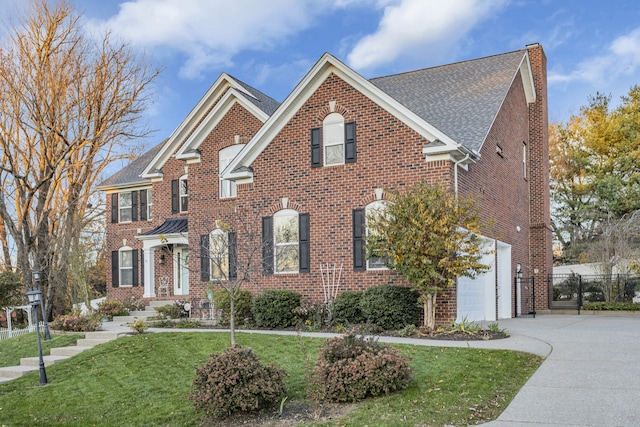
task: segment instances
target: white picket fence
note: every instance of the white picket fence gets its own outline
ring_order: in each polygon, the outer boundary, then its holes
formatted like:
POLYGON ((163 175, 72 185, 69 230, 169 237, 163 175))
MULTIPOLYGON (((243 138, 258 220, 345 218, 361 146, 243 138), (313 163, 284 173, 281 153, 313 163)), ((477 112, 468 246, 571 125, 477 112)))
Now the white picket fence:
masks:
MULTIPOLYGON (((36 330, 35 324, 30 326, 30 327, 18 329, 14 328, 10 329, 6 328, 0 328, 0 340, 7 339, 27 334, 36 330)), ((43 327, 43 322, 40 323, 41 332, 43 327)))

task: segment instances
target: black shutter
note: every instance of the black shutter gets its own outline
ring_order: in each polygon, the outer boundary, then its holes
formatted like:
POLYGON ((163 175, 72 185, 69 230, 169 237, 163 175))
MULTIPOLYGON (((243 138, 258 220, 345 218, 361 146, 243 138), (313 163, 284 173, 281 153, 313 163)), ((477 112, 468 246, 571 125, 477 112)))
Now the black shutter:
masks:
POLYGON ((351 163, 356 162, 356 122, 345 123, 345 163, 351 163))
POLYGON ((304 214, 299 214, 299 273, 310 273, 310 240, 309 236, 310 232, 310 227, 309 214, 308 213, 304 214))
POLYGON ((322 128, 312 128, 311 131, 311 167, 321 167, 323 163, 322 154, 322 128))
POLYGON ((117 251, 112 251, 112 285, 115 289, 115 287, 119 287, 119 252, 117 251))
POLYGON ((141 251, 140 254, 140 283, 143 288, 145 283, 144 274, 144 251, 141 251))
POLYGON ((200 236, 200 246, 201 268, 201 281, 205 282, 210 280, 210 261, 209 257, 210 253, 210 248, 209 235, 205 234, 200 236))
POLYGON ((118 221, 118 194, 114 192, 111 196, 111 223, 117 223, 118 221))
POLYGON ((131 199, 132 205, 131 203, 132 217, 132 221, 137 221, 138 219, 138 192, 136 191, 132 191, 131 194, 131 199))
POLYGON ((140 220, 143 221, 147 220, 147 190, 140 190, 139 204, 140 206, 140 220))
POLYGON ((237 251, 236 232, 228 232, 228 250, 229 272, 229 279, 232 280, 237 278, 237 251))
POLYGON ((353 255, 354 271, 362 271, 366 270, 365 240, 365 213, 364 209, 354 209, 352 214, 353 218, 353 255))
POLYGON ((132 250, 133 277, 133 281, 132 285, 135 287, 139 286, 139 267, 138 269, 139 261, 139 250, 132 250))
POLYGON ((172 180, 171 183, 171 208, 172 214, 178 213, 179 211, 179 180, 172 180))
POLYGON ((273 264, 273 217, 262 217, 262 265, 263 273, 268 275, 273 274, 274 267, 273 264))

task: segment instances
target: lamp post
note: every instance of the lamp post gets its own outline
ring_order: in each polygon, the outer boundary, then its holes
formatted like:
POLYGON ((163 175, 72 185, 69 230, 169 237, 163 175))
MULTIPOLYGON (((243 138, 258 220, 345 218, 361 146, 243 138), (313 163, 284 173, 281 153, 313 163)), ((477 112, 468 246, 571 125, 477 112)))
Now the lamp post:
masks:
MULTIPOLYGON (((47 341, 51 339, 50 332, 48 327, 48 323, 43 301, 40 303, 43 323, 44 335, 44 340, 47 341)), ((35 269, 32 272, 32 277, 36 287, 38 290, 42 288, 40 286, 41 282, 41 275, 39 270, 35 269)))
POLYGON ((47 384, 47 379, 45 367, 43 359, 41 342, 40 335, 38 312, 38 307, 41 303, 42 297, 42 292, 38 289, 32 289, 26 293, 29 303, 31 307, 35 313, 36 327, 38 348, 39 357, 39 361, 40 385, 42 386, 47 384))

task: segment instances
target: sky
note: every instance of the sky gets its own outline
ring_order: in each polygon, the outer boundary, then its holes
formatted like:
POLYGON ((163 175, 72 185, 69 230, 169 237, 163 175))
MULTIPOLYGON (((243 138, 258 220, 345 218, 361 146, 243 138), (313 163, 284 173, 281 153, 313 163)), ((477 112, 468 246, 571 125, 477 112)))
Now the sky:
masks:
MULTIPOLYGON (((633 85, 640 84, 640 6, 634 0, 220 0, 68 0, 83 16, 83 25, 89 30, 109 30, 161 71, 145 119, 155 132, 143 143, 149 148, 170 135, 194 107, 221 73, 225 72, 281 102, 322 55, 328 51, 366 78, 376 77, 493 55, 525 48, 526 44, 541 43, 547 55, 549 114, 550 122, 566 122, 598 92, 611 96, 615 106, 633 85)), ((0 0, 0 19, 10 18, 17 8, 24 7, 25 0, 0 0)))

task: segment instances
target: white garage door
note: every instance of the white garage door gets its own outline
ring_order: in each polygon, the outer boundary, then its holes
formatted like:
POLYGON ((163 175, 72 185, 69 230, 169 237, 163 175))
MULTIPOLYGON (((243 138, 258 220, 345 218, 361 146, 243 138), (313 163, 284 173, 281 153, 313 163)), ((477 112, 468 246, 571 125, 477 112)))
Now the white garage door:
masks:
POLYGON ((473 278, 462 277, 458 278, 457 291, 457 317, 456 321, 459 322, 465 319, 469 321, 496 321, 496 316, 495 265, 495 254, 491 253, 484 256, 481 262, 492 267, 489 271, 473 278))

